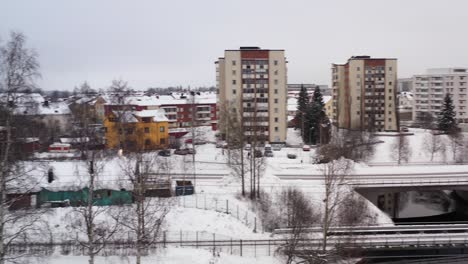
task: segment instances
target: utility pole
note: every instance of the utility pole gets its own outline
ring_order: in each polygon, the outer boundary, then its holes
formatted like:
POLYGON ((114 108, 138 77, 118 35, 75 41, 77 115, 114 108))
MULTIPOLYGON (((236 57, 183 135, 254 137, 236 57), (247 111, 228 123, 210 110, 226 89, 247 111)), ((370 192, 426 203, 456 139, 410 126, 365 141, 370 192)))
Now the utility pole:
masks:
MULTIPOLYGON (((192 111, 191 127, 192 145, 194 152, 193 150, 192 158, 193 170, 194 188, 194 192, 195 194, 196 184, 196 163, 195 157, 196 153, 195 146, 195 113, 196 115, 195 108, 195 93, 196 92, 192 91, 190 93, 192 97, 191 100, 192 111)), ((184 183, 184 191, 185 189, 185 181, 184 183)))

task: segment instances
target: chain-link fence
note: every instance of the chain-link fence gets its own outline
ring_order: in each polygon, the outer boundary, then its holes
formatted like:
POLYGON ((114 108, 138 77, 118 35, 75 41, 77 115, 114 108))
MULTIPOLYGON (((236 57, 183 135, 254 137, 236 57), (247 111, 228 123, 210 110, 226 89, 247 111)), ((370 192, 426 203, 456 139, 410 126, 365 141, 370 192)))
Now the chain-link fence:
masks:
POLYGON ((241 208, 238 203, 233 202, 227 199, 220 199, 216 197, 212 197, 205 195, 191 195, 189 196, 181 196, 177 197, 177 204, 182 207, 190 208, 194 208, 207 210, 211 210, 222 213, 228 214, 240 221, 247 226, 251 228, 255 232, 263 232, 263 227, 262 222, 258 219, 256 214, 251 211, 241 208))

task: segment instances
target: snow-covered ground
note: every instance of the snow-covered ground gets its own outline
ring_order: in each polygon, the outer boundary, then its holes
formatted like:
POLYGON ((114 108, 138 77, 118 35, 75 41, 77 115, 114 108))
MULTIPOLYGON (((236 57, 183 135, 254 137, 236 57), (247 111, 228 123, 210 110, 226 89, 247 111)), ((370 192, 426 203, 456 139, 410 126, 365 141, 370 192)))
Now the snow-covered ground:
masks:
MULTIPOLYGON (((184 174, 190 180, 194 171, 201 176, 216 175, 212 178, 197 179, 196 195, 177 198, 176 204, 167 217, 165 232, 197 232, 214 233, 222 237, 245 239, 262 239, 268 237, 269 233, 253 232, 252 220, 243 221, 236 211, 255 216, 254 208, 248 200, 240 198, 240 179, 232 175, 227 163, 228 152, 226 149, 216 148, 214 132, 207 129, 200 132, 209 143, 196 146, 196 163, 193 167, 191 155, 184 156, 158 157, 158 166, 163 164, 171 169, 171 173, 184 174), (231 213, 227 214, 215 210, 215 208, 228 206, 231 213)), ((294 186, 304 191, 317 209, 322 206, 324 189, 322 180, 282 180, 277 176, 284 174, 313 175, 322 175, 323 165, 314 164, 315 148, 308 152, 301 150, 302 142, 297 131, 289 128, 287 144, 295 147, 284 147, 279 151, 274 151, 274 157, 265 158, 265 170, 261 179, 262 190, 273 197, 287 187, 294 186), (291 153, 297 154, 297 159, 290 159, 286 156, 291 153)), ((61 188, 65 186, 86 186, 86 168, 81 161, 52 161, 50 162, 34 163, 27 165, 35 168, 32 172, 39 180, 38 187, 61 188), (53 167, 55 181, 51 184, 47 183, 46 172, 53 167)), ((246 257, 232 256, 222 253, 219 258, 214 259, 208 250, 180 248, 169 248, 157 256, 147 257, 144 263, 156 262, 163 263, 281 263, 278 259, 271 257, 246 257)), ((468 165, 420 166, 371 166, 367 163, 355 164, 352 173, 356 174, 397 173, 445 172, 468 171, 468 165)), ((421 129, 411 129, 412 135, 407 135, 411 150, 410 162, 419 162, 430 163, 430 156, 424 148, 429 132, 421 129)), ((121 156, 106 160, 98 177, 102 184, 115 188, 122 188, 121 156)), ((398 138, 390 136, 378 136, 383 142, 376 145, 375 154, 368 162, 373 163, 384 163, 395 162, 392 156, 393 142, 398 138)), ((67 232, 67 213, 71 208, 59 208, 50 210, 47 221, 54 228, 54 232, 67 232)), ((392 224, 391 219, 371 203, 367 201, 373 217, 381 224, 392 224)), ((55 256, 46 263, 85 263, 86 257, 55 256)), ((450 144, 446 143, 446 154, 434 156, 434 162, 445 162, 453 159, 450 144)), ((107 258, 99 257, 97 263, 129 263, 129 259, 107 258)), ((447 140, 446 136, 439 136, 447 140)), ((277 201, 273 201, 275 207, 277 201)))
MULTIPOLYGON (((451 144, 448 135, 440 135, 438 136, 441 140, 445 149, 444 151, 441 151, 434 155, 432 162, 431 159, 431 153, 426 149, 430 144, 429 135, 430 137, 430 130, 412 128, 408 131, 414 135, 406 135, 411 153, 409 159, 409 163, 453 163, 454 159, 451 144)), ((396 159, 393 155, 395 149, 394 144, 398 138, 389 134, 389 136, 378 136, 377 139, 385 142, 376 145, 374 156, 369 161, 370 163, 395 162, 396 159)), ((464 141, 468 140, 468 133, 461 133, 464 137, 464 141)), ((460 151, 466 151, 466 147, 460 147, 460 151)))
MULTIPOLYGON (((221 252, 214 257, 212 251, 203 249, 169 247, 165 249, 162 249, 156 254, 148 256, 142 258, 142 264, 158 263, 165 264, 180 264, 184 263, 197 264, 267 264, 279 264, 285 262, 280 257, 270 256, 259 256, 255 257, 251 256, 244 256, 232 255, 221 252)), ((56 264, 61 264, 65 263, 70 264, 77 264, 88 263, 88 258, 85 256, 71 256, 55 255, 53 256, 31 261, 35 264, 43 263, 56 264)), ((96 264, 124 264, 135 263, 135 258, 131 256, 122 257, 120 256, 110 256, 108 257, 98 256, 95 261, 96 264)))

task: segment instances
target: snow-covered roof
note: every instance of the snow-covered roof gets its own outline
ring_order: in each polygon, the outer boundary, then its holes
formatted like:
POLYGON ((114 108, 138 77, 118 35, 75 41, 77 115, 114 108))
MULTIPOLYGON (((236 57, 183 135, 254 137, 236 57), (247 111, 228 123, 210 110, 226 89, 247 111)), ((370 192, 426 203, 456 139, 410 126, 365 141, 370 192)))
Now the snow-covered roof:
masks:
POLYGON ((18 140, 24 143, 28 143, 37 142, 39 141, 39 138, 35 137, 28 137, 26 138, 18 138, 18 140))
POLYGON ((78 138, 60 138, 60 142, 63 143, 76 143, 89 142, 89 138, 87 137, 80 137, 82 138, 76 137, 78 138))
POLYGON ((121 111, 114 110, 113 112, 116 117, 119 117, 121 122, 128 123, 134 123, 138 122, 138 119, 134 116, 133 112, 121 111))
MULTIPOLYGON (((47 102, 41 94, 35 93, 28 94, 20 93, 16 93, 9 99, 13 101, 15 107, 13 112, 17 115, 66 115, 71 114, 70 108, 68 107, 67 103, 63 102, 47 102)), ((5 93, 0 94, 0 103, 6 103, 8 95, 5 93)))
POLYGON ((175 93, 171 95, 135 95, 127 96, 124 103, 126 104, 142 106, 155 106, 174 105, 193 104, 191 103, 200 104, 216 104, 217 98, 215 93, 208 92, 204 93, 196 94, 194 98, 190 94, 184 93, 175 93))
POLYGON ((140 117, 152 117, 154 122, 161 122, 168 121, 168 119, 165 115, 165 111, 161 109, 156 109, 158 110, 148 110, 138 111, 134 112, 134 115, 140 117))

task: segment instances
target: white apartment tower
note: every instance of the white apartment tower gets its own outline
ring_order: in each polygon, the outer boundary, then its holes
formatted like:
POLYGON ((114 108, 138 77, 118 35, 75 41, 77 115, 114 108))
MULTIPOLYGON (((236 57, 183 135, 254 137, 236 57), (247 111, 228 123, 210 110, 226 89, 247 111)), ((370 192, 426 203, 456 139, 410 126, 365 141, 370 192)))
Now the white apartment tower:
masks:
MULTIPOLYGON (((220 58, 215 62, 218 94, 218 109, 228 106, 230 108, 229 112, 235 113, 240 117, 247 142, 251 141, 256 133, 258 142, 285 142, 287 129, 287 77, 286 60, 284 50, 267 50, 256 47, 240 47, 240 50, 225 50, 224 57, 220 58)), ((223 131, 222 126, 219 130, 223 131)))
POLYGON ((449 94, 452 98, 455 108, 456 118, 459 123, 468 123, 467 106, 468 108, 468 72, 466 68, 443 68, 439 69, 428 69, 425 75, 416 75, 412 77, 414 94, 413 121, 417 121, 420 116, 424 113, 429 113, 436 119, 442 107, 445 94, 449 94))
POLYGON ((397 60, 385 58, 372 58, 369 56, 353 56, 344 64, 332 64, 332 90, 333 110, 332 121, 340 128, 356 130, 383 131, 394 131, 399 129, 396 111, 397 66, 397 60))

